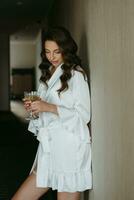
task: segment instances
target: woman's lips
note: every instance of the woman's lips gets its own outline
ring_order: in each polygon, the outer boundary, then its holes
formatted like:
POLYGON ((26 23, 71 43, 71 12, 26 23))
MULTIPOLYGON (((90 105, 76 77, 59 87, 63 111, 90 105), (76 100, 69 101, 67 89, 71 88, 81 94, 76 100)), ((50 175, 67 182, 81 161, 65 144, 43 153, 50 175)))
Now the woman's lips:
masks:
POLYGON ((52 64, 58 64, 58 61, 51 61, 52 64))

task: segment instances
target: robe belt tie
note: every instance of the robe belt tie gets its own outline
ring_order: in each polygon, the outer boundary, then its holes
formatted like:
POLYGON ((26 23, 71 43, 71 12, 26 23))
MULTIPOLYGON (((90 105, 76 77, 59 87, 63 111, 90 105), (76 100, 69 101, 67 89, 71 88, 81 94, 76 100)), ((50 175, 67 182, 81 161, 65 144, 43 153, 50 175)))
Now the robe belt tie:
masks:
POLYGON ((38 133, 37 138, 42 146, 43 151, 49 153, 50 151, 50 146, 49 141, 51 140, 49 132, 47 127, 42 127, 44 128, 40 128, 38 133))

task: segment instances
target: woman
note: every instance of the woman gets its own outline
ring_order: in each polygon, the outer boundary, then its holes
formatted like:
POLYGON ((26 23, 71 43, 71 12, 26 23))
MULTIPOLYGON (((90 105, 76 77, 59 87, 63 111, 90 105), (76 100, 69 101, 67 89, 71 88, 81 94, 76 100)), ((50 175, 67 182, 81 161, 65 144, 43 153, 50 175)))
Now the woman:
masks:
MULTIPOLYGON (((48 29, 48 30, 44 35, 44 48, 42 52, 43 63, 40 66, 42 73, 40 80, 41 82, 38 90, 41 100, 36 101, 31 103, 31 109, 34 115, 39 115, 39 119, 31 120, 29 126, 29 130, 34 133, 39 141, 39 145, 34 163, 30 174, 26 180, 11 200, 36 200, 51 188, 58 191, 57 196, 58 200, 80 200, 80 192, 92 188, 91 163, 91 146, 89 130, 87 125, 90 120, 90 97, 86 74, 82 68, 80 58, 76 55, 77 51, 77 46, 70 34, 65 28, 59 27, 48 29)), ((29 110, 28 102, 25 102, 25 107, 29 110)))

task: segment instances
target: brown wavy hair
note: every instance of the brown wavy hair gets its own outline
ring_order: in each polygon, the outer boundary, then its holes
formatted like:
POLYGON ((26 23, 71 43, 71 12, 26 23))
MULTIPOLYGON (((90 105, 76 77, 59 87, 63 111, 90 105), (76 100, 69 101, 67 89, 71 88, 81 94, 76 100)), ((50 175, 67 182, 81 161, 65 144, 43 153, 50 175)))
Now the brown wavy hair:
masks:
MULTIPOLYGON (((43 47, 45 43, 47 40, 56 42, 60 49, 62 54, 64 63, 61 67, 63 71, 63 73, 60 78, 61 82, 61 88, 57 89, 59 96, 61 92, 67 90, 68 88, 68 82, 69 80, 72 76, 72 70, 75 70, 81 72, 85 79, 85 73, 81 65, 81 60, 77 54, 77 52, 78 48, 76 43, 69 32, 69 31, 62 27, 52 27, 54 28, 49 28, 43 35, 43 47)), ((47 85, 46 81, 50 79, 51 76, 50 69, 51 64, 46 57, 44 48, 41 53, 42 61, 42 62, 39 66, 40 69, 42 73, 40 80, 44 82, 47 85)))

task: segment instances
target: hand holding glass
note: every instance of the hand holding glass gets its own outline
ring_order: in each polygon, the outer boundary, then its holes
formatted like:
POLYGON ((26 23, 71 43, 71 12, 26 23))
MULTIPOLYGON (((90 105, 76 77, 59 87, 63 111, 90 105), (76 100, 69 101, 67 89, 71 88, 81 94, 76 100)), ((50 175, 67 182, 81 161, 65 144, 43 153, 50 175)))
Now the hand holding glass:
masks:
MULTIPOLYGON (((26 109, 29 110, 30 110, 31 103, 34 101, 40 100, 40 98, 37 91, 32 91, 30 92, 24 92, 24 96, 23 100, 25 104, 26 109)), ((26 120, 36 119, 39 117, 37 115, 33 115, 32 111, 29 111, 29 115, 30 116, 26 117, 26 120)))

